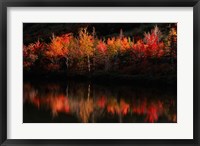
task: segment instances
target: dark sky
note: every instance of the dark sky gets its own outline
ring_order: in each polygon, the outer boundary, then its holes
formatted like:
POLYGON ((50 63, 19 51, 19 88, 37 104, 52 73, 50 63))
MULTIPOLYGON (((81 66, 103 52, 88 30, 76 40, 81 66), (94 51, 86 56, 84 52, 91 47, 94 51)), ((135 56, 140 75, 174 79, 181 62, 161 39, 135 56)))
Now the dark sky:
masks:
POLYGON ((150 31, 156 24, 160 27, 163 32, 168 31, 170 25, 174 25, 175 24, 165 23, 24 23, 23 26, 23 36, 24 44, 27 44, 38 40, 39 39, 48 42, 53 33, 56 35, 60 35, 66 33, 73 33, 75 37, 78 33, 78 32, 81 27, 87 27, 89 32, 92 33, 93 28, 94 26, 97 37, 101 38, 106 37, 115 36, 119 35, 120 31, 120 29, 122 29, 125 36, 141 36, 145 33, 143 32, 150 31))

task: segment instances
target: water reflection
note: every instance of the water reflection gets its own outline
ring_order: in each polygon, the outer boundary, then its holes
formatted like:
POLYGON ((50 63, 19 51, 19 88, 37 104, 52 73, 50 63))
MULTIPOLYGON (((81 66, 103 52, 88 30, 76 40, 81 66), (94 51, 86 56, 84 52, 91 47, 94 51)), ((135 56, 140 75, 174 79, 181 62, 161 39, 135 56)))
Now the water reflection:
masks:
POLYGON ((23 119, 24 122, 39 123, 57 122, 68 123, 68 122, 73 123, 81 122, 88 123, 86 122, 115 123, 121 122, 128 123, 141 123, 166 122, 164 123, 173 122, 177 122, 176 97, 176 93, 172 92, 171 89, 143 88, 134 87, 130 86, 114 85, 102 85, 87 83, 72 82, 64 83, 35 83, 25 82, 23 92, 23 100, 24 104, 23 111, 24 114, 23 119))

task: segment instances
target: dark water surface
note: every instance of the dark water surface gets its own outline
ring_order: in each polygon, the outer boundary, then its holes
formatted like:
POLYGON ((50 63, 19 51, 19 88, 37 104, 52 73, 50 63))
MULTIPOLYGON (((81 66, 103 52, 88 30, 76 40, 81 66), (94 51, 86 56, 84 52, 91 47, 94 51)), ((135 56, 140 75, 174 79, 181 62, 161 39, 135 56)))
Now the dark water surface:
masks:
POLYGON ((95 123, 153 123, 151 122, 160 123, 172 123, 177 122, 177 97, 176 88, 171 87, 147 86, 149 85, 144 86, 112 84, 97 84, 89 82, 66 81, 58 82, 38 81, 32 82, 24 81, 23 90, 23 123, 78 123, 82 122, 95 123))

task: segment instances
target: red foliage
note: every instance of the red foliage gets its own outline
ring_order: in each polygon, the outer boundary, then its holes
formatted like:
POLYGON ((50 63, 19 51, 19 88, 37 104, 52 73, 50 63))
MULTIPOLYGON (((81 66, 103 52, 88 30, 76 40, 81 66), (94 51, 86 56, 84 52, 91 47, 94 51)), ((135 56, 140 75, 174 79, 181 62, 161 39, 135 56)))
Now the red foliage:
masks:
POLYGON ((39 41, 23 47, 24 64, 24 68, 28 70, 34 65, 35 61, 39 58, 40 60, 41 66, 45 66, 49 70, 59 70, 61 66, 59 60, 64 58, 71 63, 67 63, 68 70, 71 67, 69 67, 73 62, 77 64, 76 68, 80 70, 84 68, 83 64, 89 64, 88 66, 92 65, 92 61, 97 63, 94 69, 98 68, 98 63, 101 67, 104 63, 105 70, 109 70, 109 67, 118 65, 120 61, 121 62, 125 62, 130 65, 134 64, 136 60, 144 63, 140 65, 144 65, 147 60, 152 58, 157 59, 161 58, 164 56, 170 56, 172 59, 176 57, 176 43, 177 35, 175 27, 171 29, 168 35, 165 39, 162 38, 162 34, 156 25, 151 32, 145 33, 143 39, 136 37, 136 43, 128 37, 113 37, 103 41, 100 39, 96 38, 95 39, 93 35, 89 34, 86 28, 79 31, 79 36, 75 37, 70 33, 64 34, 60 36, 53 36, 50 43, 46 44, 39 41), (119 58, 125 54, 130 56, 126 57, 126 62, 123 58, 119 58), (48 60, 47 62, 43 62, 43 60, 48 60), (116 65, 110 64, 115 63, 116 65), (86 60, 86 56, 88 59, 86 60), (123 59, 122 61, 119 59, 123 59), (85 63, 82 62, 85 61, 85 63))
POLYGON ((105 54, 107 50, 107 47, 105 43, 101 41, 99 41, 97 46, 98 52, 105 54))

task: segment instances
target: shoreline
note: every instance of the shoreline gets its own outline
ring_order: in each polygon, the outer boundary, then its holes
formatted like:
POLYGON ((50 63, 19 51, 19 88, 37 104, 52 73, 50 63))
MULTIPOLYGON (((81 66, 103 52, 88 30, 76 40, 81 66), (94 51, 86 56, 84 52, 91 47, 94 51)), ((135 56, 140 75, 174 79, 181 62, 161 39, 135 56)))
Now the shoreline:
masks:
POLYGON ((90 74, 91 75, 81 74, 77 74, 57 73, 42 73, 44 74, 38 73, 30 73, 24 72, 23 75, 23 80, 25 81, 29 81, 33 80, 35 81, 39 80, 46 81, 62 81, 66 80, 73 81, 78 81, 91 82, 108 84, 113 83, 122 84, 141 85, 154 85, 158 86, 163 85, 163 86, 168 85, 177 86, 177 76, 176 74, 160 75, 155 74, 155 75, 150 74, 136 75, 130 75, 107 73, 102 73, 102 72, 90 74))

